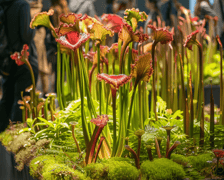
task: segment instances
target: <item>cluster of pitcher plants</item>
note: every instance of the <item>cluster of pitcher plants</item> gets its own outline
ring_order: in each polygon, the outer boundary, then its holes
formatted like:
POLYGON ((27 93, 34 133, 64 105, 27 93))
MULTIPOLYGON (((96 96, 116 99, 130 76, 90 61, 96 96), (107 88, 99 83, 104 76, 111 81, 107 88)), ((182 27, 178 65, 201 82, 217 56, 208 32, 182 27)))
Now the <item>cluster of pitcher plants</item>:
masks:
MULTIPOLYGON (((184 132, 190 138, 194 138, 194 119, 200 120, 200 145, 203 146, 204 142, 204 86, 203 81, 204 63, 211 63, 212 57, 216 51, 216 42, 213 36, 215 24, 217 20, 210 17, 203 21, 191 18, 188 10, 181 8, 186 19, 179 17, 177 29, 167 27, 158 19, 157 23, 150 21, 148 25, 152 33, 148 35, 139 30, 138 22, 147 20, 147 14, 136 9, 126 9, 124 19, 114 14, 106 14, 95 18, 84 15, 71 13, 59 17, 60 23, 59 27, 53 27, 49 17, 53 15, 53 10, 37 14, 30 23, 30 27, 44 26, 50 29, 57 43, 57 94, 49 93, 47 99, 39 98, 39 92, 35 92, 35 83, 31 67, 33 86, 26 90, 30 92, 30 97, 22 97, 21 105, 24 123, 27 122, 29 131, 40 134, 46 132, 46 126, 42 126, 41 122, 54 130, 53 122, 60 119, 60 113, 56 112, 55 98, 57 98, 60 110, 65 110, 69 103, 76 100, 81 102, 81 126, 86 147, 85 164, 96 162, 98 154, 103 158, 120 157, 125 149, 129 150, 135 158, 137 167, 139 167, 139 159, 141 140, 147 120, 159 121, 157 102, 157 95, 167 102, 167 108, 173 111, 182 110, 184 118, 183 122, 184 132), (139 139, 139 148, 137 154, 128 144, 129 131, 135 131, 139 139), (119 37, 117 42, 107 47, 108 39, 119 37), (209 35, 207 35, 204 27, 206 20, 209 25, 209 35), (30 124, 31 119, 36 121, 30 124), (194 87, 194 94, 191 88, 194 87)), ((24 63, 29 66, 27 47, 25 44, 21 54, 15 52, 11 57, 19 65, 24 63)), ((169 147, 171 126, 167 126, 167 144, 166 157, 169 158, 171 153, 181 142, 175 142, 173 146, 169 147)), ((211 115, 210 122, 211 142, 214 142, 214 100, 211 93, 211 115)), ((222 56, 222 46, 217 36, 220 47, 220 69, 221 73, 220 88, 220 99, 223 99, 222 56)), ((76 123, 71 122, 73 137, 79 153, 81 152, 74 130, 76 123)), ((224 118, 222 114, 224 106, 220 100, 220 121, 224 126, 224 118)), ((154 139, 158 156, 161 157, 158 140, 154 139)), ((152 160, 151 149, 148 145, 149 160, 152 160)))

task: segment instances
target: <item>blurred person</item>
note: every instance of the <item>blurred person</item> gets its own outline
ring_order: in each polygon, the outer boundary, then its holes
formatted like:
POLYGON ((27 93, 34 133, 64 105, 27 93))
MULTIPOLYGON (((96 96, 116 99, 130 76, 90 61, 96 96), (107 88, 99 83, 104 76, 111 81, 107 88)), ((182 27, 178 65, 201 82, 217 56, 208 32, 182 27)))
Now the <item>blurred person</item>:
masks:
MULTIPOLYGON (((208 15, 212 17, 213 17, 217 16, 215 11, 213 10, 211 5, 209 1, 210 0, 197 0, 195 7, 194 14, 194 15, 199 17, 200 21, 201 20, 205 19, 205 16, 208 15)), ((209 30, 208 23, 205 24, 206 31, 207 35, 209 32, 208 32, 209 30)))
MULTIPOLYGON (((48 93, 49 81, 49 75, 51 70, 47 60, 47 53, 45 43, 46 32, 46 28, 42 26, 39 26, 36 28, 36 32, 34 37, 34 41, 36 46, 37 52, 38 62, 38 66, 39 74, 42 86, 43 96, 44 98, 47 93, 48 93)), ((42 0, 39 0, 35 2, 37 3, 30 3, 31 9, 31 16, 42 11, 43 7, 42 0)), ((46 7, 44 7, 46 10, 47 11, 46 7)))
POLYGON ((206 17, 204 16, 207 15, 214 17, 216 16, 216 12, 212 9, 212 7, 209 1, 210 0, 197 0, 194 11, 194 15, 200 17, 198 18, 202 20, 206 17))
POLYGON ((106 2, 107 4, 106 13, 109 14, 113 14, 113 1, 115 0, 107 0, 106 2))
POLYGON ((158 2, 158 6, 160 10, 163 20, 164 21, 166 26, 175 27, 177 26, 177 10, 175 4, 173 0, 161 0, 158 2))
POLYGON ((177 0, 173 0, 175 8, 176 8, 177 12, 177 17, 181 16, 182 13, 180 7, 183 5, 177 0))
POLYGON ((78 14, 81 13, 82 15, 87 14, 89 16, 94 17, 96 15, 96 11, 94 5, 94 1, 92 0, 69 0, 69 5, 68 5, 71 12, 78 14))
POLYGON ((39 74, 42 86, 43 96, 43 97, 47 97, 45 96, 48 92, 49 82, 49 76, 51 72, 51 68, 48 62, 47 57, 47 52, 45 44, 46 32, 46 28, 42 26, 41 26, 36 29, 36 33, 34 39, 37 50, 38 64, 38 66, 39 74))
POLYGON ((126 9, 131 9, 135 7, 134 4, 136 3, 132 0, 115 0, 113 3, 113 12, 118 15, 122 17, 123 19, 124 17, 124 13, 126 9))
MULTIPOLYGON (((7 9, 4 14, 5 18, 5 26, 7 34, 6 33, 11 53, 16 52, 14 51, 20 52, 22 49, 24 44, 27 44, 29 47, 29 61, 32 67, 35 76, 35 80, 37 81, 38 71, 38 66, 36 50, 35 44, 33 40, 35 34, 35 30, 34 30, 29 27, 31 19, 30 12, 30 7, 29 3, 25 0, 0 0, 0 6, 7 7, 7 9)), ((22 112, 19 108, 19 106, 17 103, 21 98, 21 92, 23 91, 24 95, 29 95, 24 92, 26 88, 32 84, 30 72, 28 68, 25 64, 18 66, 14 61, 10 68, 10 72, 8 76, 3 76, 3 80, 2 84, 3 94, 2 98, 0 102, 0 112, 1 116, 0 121, 0 132, 5 130, 9 123, 9 118, 13 122, 22 121, 22 112)))
POLYGON ((218 18, 217 29, 217 35, 219 35, 221 42, 223 45, 224 47, 224 0, 214 0, 213 9, 217 14, 218 18))
POLYGON ((53 9, 54 11, 54 15, 53 13, 52 19, 54 27, 58 27, 59 25, 59 16, 62 14, 68 14, 69 12, 69 10, 68 5, 66 0, 51 0, 51 5, 50 9, 53 9))
POLYGON ((157 2, 159 1, 156 0, 145 0, 145 4, 146 6, 150 11, 148 15, 148 17, 145 23, 144 29, 144 33, 146 33, 150 34, 151 30, 151 29, 146 26, 148 25, 150 21, 154 22, 154 20, 157 24, 157 17, 158 15, 161 19, 162 21, 162 16, 159 9, 157 2))

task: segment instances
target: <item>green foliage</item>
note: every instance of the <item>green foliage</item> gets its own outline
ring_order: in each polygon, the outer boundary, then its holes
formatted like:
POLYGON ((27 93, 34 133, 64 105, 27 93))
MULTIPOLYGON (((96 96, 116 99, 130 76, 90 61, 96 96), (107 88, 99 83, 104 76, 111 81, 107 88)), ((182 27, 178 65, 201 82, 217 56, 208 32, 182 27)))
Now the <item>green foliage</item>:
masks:
POLYGON ((171 160, 165 158, 161 158, 159 159, 155 159, 152 161, 144 161, 141 166, 141 171, 143 179, 149 180, 153 180, 164 179, 169 180, 180 179, 184 177, 185 175, 185 173, 182 166, 176 163, 171 160))
POLYGON ((204 177, 200 175, 200 173, 193 168, 191 164, 188 162, 190 162, 189 158, 188 158, 185 156, 178 154, 172 154, 171 157, 172 160, 177 163, 182 165, 184 168, 185 166, 184 170, 186 174, 186 177, 184 178, 189 178, 191 180, 195 180, 204 179, 204 177))
POLYGON ((42 177, 43 175, 43 179, 46 180, 52 179, 53 180, 58 180, 62 179, 67 180, 74 179, 79 180, 83 180, 85 179, 83 174, 79 172, 74 170, 75 169, 70 168, 64 164, 48 164, 48 166, 42 171, 44 171, 42 177))
POLYGON ((207 161, 211 161, 213 157, 213 154, 211 153, 205 153, 207 154, 203 154, 195 156, 190 156, 186 157, 188 158, 190 163, 195 169, 199 171, 204 168, 210 166, 209 162, 208 164, 207 161))
POLYGON ((205 177, 200 175, 200 173, 193 168, 187 168, 185 169, 186 175, 185 179, 186 178, 189 178, 191 180, 200 180, 205 179, 205 177))
POLYGON ((224 136, 224 126, 222 125, 215 125, 215 133, 214 131, 215 136, 214 141, 215 139, 215 148, 221 148, 222 149, 223 148, 224 136))
POLYGON ((124 157, 123 159, 119 159, 119 161, 117 161, 114 159, 110 160, 110 159, 105 161, 101 163, 91 164, 87 165, 85 169, 86 171, 87 176, 88 176, 93 180, 133 180, 137 180, 139 176, 139 171, 127 161, 123 161, 124 157))
MULTIPOLYGON (((155 121, 155 119, 153 117, 146 120, 145 121, 145 125, 147 125, 149 126, 148 130, 149 129, 152 127, 154 127, 156 131, 156 136, 162 137, 166 138, 166 130, 161 126, 175 126, 173 125, 177 126, 171 130, 171 140, 173 141, 177 141, 184 142, 182 141, 186 140, 186 134, 184 134, 183 129, 183 111, 177 110, 177 111, 173 113, 172 110, 167 110, 167 105, 166 103, 161 97, 157 96, 158 117, 158 121, 155 121)), ((143 140, 145 136, 151 136, 151 138, 154 138, 154 136, 148 135, 146 134, 151 132, 146 130, 146 132, 143 136, 143 140)))

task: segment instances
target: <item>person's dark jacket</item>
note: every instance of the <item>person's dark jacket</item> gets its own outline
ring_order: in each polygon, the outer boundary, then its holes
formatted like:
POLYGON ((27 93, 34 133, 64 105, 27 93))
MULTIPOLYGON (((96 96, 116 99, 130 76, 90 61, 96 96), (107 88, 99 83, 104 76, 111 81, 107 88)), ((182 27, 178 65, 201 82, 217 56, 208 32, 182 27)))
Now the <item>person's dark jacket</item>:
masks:
POLYGON ((6 22, 6 31, 9 44, 11 48, 11 51, 15 52, 15 51, 19 52, 21 51, 24 44, 27 44, 29 47, 30 57, 29 55, 29 60, 32 65, 36 67, 38 66, 37 61, 37 57, 36 48, 34 43, 33 38, 35 34, 35 30, 29 27, 31 19, 29 14, 28 16, 28 12, 30 15, 30 7, 26 0, 0 0, 0 5, 6 6, 10 5, 5 14, 6 22))

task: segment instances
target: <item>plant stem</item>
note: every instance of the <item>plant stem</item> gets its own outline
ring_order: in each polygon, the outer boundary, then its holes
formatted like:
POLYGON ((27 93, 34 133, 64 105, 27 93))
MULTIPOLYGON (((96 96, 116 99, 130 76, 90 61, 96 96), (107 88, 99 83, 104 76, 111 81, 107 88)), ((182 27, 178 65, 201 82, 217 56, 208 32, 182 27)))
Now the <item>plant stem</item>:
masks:
POLYGON ((93 154, 94 154, 97 141, 104 127, 97 127, 97 125, 94 131, 95 132, 97 133, 93 133, 93 135, 90 142, 91 146, 90 148, 91 148, 89 152, 89 155, 87 154, 88 155, 86 159, 86 164, 88 164, 92 163, 93 158, 93 154))
POLYGON ((214 147, 214 101, 212 89, 211 87, 210 102, 210 141, 211 149, 215 148, 214 147))
POLYGON ((130 123, 132 111, 133 104, 136 90, 138 84, 135 82, 135 83, 132 95, 130 107, 129 111, 128 122, 126 132, 126 136, 124 137, 128 137, 129 133, 129 131, 128 131, 130 128, 130 123))
POLYGON ((116 89, 111 88, 112 95, 112 99, 113 103, 112 101, 113 113, 113 146, 112 157, 115 156, 116 152, 115 153, 116 149, 116 145, 117 147, 116 140, 117 140, 116 133, 116 89))
POLYGON ((224 96, 223 91, 223 65, 222 61, 223 55, 223 48, 220 44, 220 120, 222 123, 223 126, 224 124, 224 119, 223 112, 224 108, 223 97, 224 96))
MULTIPOLYGON (((153 76, 152 90, 153 96, 152 102, 153 100, 153 105, 156 122, 158 120, 157 116, 156 107, 156 98, 155 83, 155 77, 156 79, 155 75, 155 71, 154 72, 152 76, 153 76)), ((153 64, 152 62, 153 68, 155 70, 155 52, 155 48, 157 43, 155 40, 152 45, 152 60, 153 64)), ((158 90, 158 87, 157 88, 158 90)))
MULTIPOLYGON (((98 87, 99 89, 99 113, 101 116, 102 108, 102 101, 101 103, 102 98, 101 100, 102 95, 101 90, 102 92, 102 86, 101 81, 98 81, 99 85, 98 87)), ((97 44, 97 57, 98 59, 97 64, 98 74, 100 74, 100 44, 97 44)))
POLYGON ((78 152, 81 153, 81 150, 78 143, 77 138, 76 140, 74 129, 75 129, 75 125, 72 125, 72 135, 76 145, 78 152))
POLYGON ((139 136, 138 139, 138 145, 137 154, 138 160, 140 158, 140 154, 141 144, 141 136, 139 136))
POLYGON ((156 136, 155 138, 155 144, 158 157, 159 158, 161 158, 161 155, 159 146, 156 136))
POLYGON ((57 96, 59 104, 60 109, 63 110, 64 108, 61 97, 61 59, 60 46, 58 42, 57 44, 57 96))
POLYGON ((151 148, 147 148, 147 151, 149 159, 151 162, 153 160, 152 151, 151 153, 151 148))
POLYGON ((95 163, 96 163, 99 152, 103 142, 105 138, 103 135, 100 139, 100 141, 95 155, 94 162, 95 163))
POLYGON ((65 80, 65 67, 66 59, 66 55, 64 52, 62 55, 63 60, 62 58, 62 68, 61 79, 62 77, 61 85, 62 99, 63 106, 66 107, 65 94, 65 84, 64 86, 65 80))
POLYGON ((132 153, 133 156, 135 160, 135 162, 137 169, 140 169, 139 159, 135 151, 131 148, 129 147, 131 146, 125 145, 125 149, 132 153))
MULTIPOLYGON (((89 138, 86 122, 84 116, 84 102, 85 98, 84 100, 83 86, 83 82, 81 70, 80 65, 81 64, 80 61, 79 56, 78 57, 78 61, 77 65, 78 77, 80 92, 81 100, 81 113, 82 125, 84 137, 86 146, 86 148, 89 142, 89 138)), ((77 50, 77 53, 79 54, 79 50, 77 50)), ((73 51, 72 53, 74 53, 73 51)))
POLYGON ((190 74, 189 84, 190 92, 190 118, 191 116, 190 123, 190 138, 194 137, 193 136, 194 121, 194 115, 193 100, 192 85, 191 78, 192 80, 191 75, 191 71, 190 74))
POLYGON ((123 42, 123 44, 120 55, 120 59, 118 60, 120 60, 119 67, 119 74, 125 73, 124 70, 124 62, 123 64, 124 60, 124 57, 125 51, 127 47, 130 42, 123 42))
POLYGON ((31 78, 33 86, 32 94, 33 98, 33 102, 34 114, 34 118, 38 117, 37 116, 37 99, 35 98, 36 96, 35 88, 36 88, 35 82, 35 78, 32 67, 28 60, 27 60, 25 64, 28 66, 31 76, 31 78))

